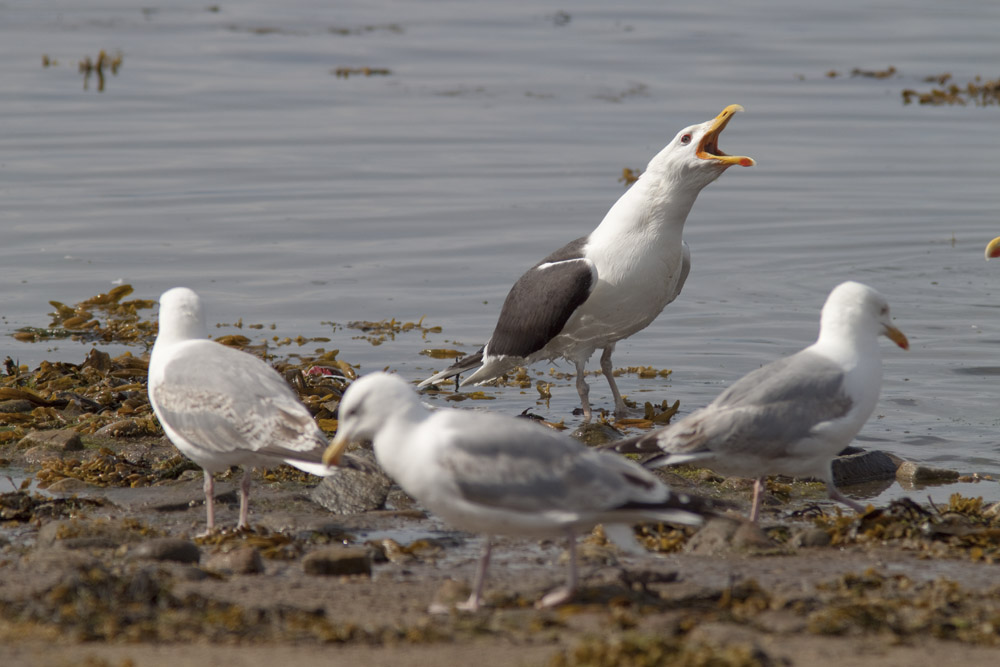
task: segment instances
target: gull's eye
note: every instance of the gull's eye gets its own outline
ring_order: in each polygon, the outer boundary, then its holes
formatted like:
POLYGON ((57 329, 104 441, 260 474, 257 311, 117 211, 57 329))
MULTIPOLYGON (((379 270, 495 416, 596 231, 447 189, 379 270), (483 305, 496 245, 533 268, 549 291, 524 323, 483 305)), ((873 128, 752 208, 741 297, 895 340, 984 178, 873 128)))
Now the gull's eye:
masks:
POLYGON ((683 145, 686 145, 690 143, 692 139, 692 137, 690 134, 686 134, 681 137, 680 143, 683 145))

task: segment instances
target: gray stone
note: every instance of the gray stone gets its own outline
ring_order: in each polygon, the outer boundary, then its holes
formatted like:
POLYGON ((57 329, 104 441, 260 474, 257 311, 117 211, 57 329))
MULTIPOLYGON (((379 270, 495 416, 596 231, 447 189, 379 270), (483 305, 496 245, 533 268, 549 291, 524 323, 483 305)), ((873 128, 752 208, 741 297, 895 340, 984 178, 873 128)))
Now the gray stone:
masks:
POLYGON ((213 570, 229 572, 235 574, 255 574, 264 572, 264 564, 259 552, 251 547, 245 547, 219 554, 214 554, 208 558, 205 566, 213 570))
POLYGON ((797 533, 792 538, 790 542, 792 546, 805 548, 820 547, 827 547, 831 542, 831 538, 827 531, 820 528, 810 528, 797 533))
POLYGON ((0 401, 0 413, 25 413, 33 411, 36 406, 33 402, 25 399, 12 399, 10 400, 0 401))
POLYGON ((78 433, 71 429, 61 429, 57 430, 33 431, 26 434, 18 443, 18 447, 23 449, 37 447, 41 447, 59 451, 78 451, 83 449, 83 444, 78 433))
POLYGON ((570 436, 576 439, 584 444, 592 447, 605 445, 610 443, 623 437, 623 433, 612 427, 606 424, 598 423, 589 423, 582 425, 570 433, 570 436))
POLYGON ((328 547, 311 552, 303 558, 303 569, 306 574, 326 576, 355 575, 371 576, 371 554, 368 549, 347 547, 328 547))
POLYGON ((890 456, 883 452, 876 450, 874 451, 862 451, 848 455, 835 457, 832 462, 832 467, 834 482, 836 486, 840 487, 882 480, 891 480, 896 476, 897 464, 890 456))
POLYGON ((58 546, 71 549, 90 548, 112 548, 144 539, 133 524, 120 520, 111 520, 97 519, 93 520, 73 519, 52 521, 45 524, 39 529, 36 543, 39 548, 58 546))
POLYGON ((129 557, 137 559, 148 559, 160 561, 168 561, 184 563, 199 563, 201 552, 195 543, 185 539, 165 537, 167 538, 156 538, 145 541, 137 545, 129 551, 129 557))
POLYGON ((312 500, 334 514, 355 514, 383 508, 392 484, 391 480, 380 472, 371 473, 342 468, 337 468, 318 485, 312 489, 310 496, 312 500))
POLYGON ((944 483, 956 481, 961 474, 955 471, 927 466, 912 462, 904 462, 899 468, 896 473, 896 478, 902 482, 917 483, 944 483))

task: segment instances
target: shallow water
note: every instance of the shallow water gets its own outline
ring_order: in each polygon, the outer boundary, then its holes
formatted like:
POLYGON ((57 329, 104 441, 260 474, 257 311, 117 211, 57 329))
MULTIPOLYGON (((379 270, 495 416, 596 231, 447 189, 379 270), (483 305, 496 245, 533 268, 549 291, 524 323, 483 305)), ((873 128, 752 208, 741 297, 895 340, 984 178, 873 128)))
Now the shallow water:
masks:
MULTIPOLYGON (((960 85, 977 75, 996 76, 1000 5, 984 1, 888 3, 853 0, 810 10, 797 3, 718 2, 671 8, 660 2, 492 3, 369 1, 222 4, 180 3, 142 9, 115 0, 42 9, 25 2, 0 6, 4 132, 0 134, 3 243, 0 247, 0 329, 46 325, 49 299, 72 303, 124 281, 145 299, 181 283, 202 292, 212 321, 276 324, 256 336, 324 336, 363 372, 390 366, 414 381, 445 364, 418 354, 425 347, 477 348, 489 334, 505 293, 520 273, 550 251, 592 229, 623 190, 621 168, 639 169, 682 127, 711 118, 730 102, 745 106, 721 138, 725 151, 755 157, 758 167, 730 170, 703 192, 685 228, 694 266, 683 294, 651 327, 617 346, 615 365, 672 368, 670 380, 621 379, 622 390, 637 400, 681 400, 683 413, 705 404, 738 376, 812 342, 825 294, 845 278, 866 281, 886 294, 913 348, 906 353, 885 342, 885 380, 881 404, 859 439, 910 459, 1000 477, 996 377, 1000 370, 1000 264, 983 262, 982 247, 998 233, 1000 108, 903 106, 900 91, 932 87, 921 78, 950 71, 960 85), (324 322, 422 318, 445 331, 424 341, 411 332, 377 347, 355 337, 359 332, 324 322), (76 62, 101 50, 123 53, 123 65, 98 93, 93 78, 85 91, 76 62), (336 67, 388 68, 389 75, 335 77, 336 67), (892 65, 898 73, 885 79, 849 75, 852 69, 882 70, 892 65), (43 53, 59 64, 42 68, 43 53)), ((509 388, 476 405, 514 413, 527 409, 568 422, 577 397, 570 383, 559 383, 548 406, 509 388)), ((87 350, 73 341, 28 346, 4 335, 0 352, 35 367, 42 359, 82 360, 87 350)), ((880 499, 909 494, 946 499, 951 487, 911 492, 893 485, 880 499)), ((593 378, 591 398, 599 408, 611 405, 603 379, 593 378)), ((969 492, 1000 500, 1000 483, 973 484, 969 492)))

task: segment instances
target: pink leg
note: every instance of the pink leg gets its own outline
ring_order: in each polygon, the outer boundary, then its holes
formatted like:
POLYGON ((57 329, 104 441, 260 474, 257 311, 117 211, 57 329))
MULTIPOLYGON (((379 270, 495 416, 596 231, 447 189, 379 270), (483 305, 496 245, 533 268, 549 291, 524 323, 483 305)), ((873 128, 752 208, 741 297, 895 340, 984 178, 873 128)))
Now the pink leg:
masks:
POLYGON ((621 395, 613 375, 613 366, 611 360, 611 356, 614 350, 614 343, 604 349, 600 361, 602 371, 608 382, 612 393, 615 404, 615 417, 619 418, 623 418, 627 416, 627 408, 621 395))
POLYGON ((831 481, 826 483, 829 497, 846 505, 859 514, 863 514, 866 508, 860 504, 848 498, 839 492, 831 481))
POLYGON ((749 520, 755 524, 758 520, 764 496, 766 492, 766 477, 759 477, 754 482, 754 491, 752 505, 749 520))
POLYGON ((589 387, 586 382, 585 377, 585 360, 581 360, 575 363, 576 369, 576 385, 581 401, 583 412, 584 422, 590 422, 592 416, 591 407, 589 401, 589 387))
POLYGON ((567 585, 549 593, 536 603, 536 608, 546 608, 556 606, 565 603, 572 599, 578 584, 578 575, 576 545, 576 538, 574 534, 570 533, 567 540, 567 546, 569 553, 569 569, 567 585))
POLYGON ((490 536, 486 536, 485 541, 484 549, 477 568, 473 589, 467 601, 456 605, 456 608, 463 611, 477 611, 481 603, 481 597, 484 585, 492 547, 490 536))
POLYGON ((214 497, 214 480, 212 475, 208 470, 204 470, 204 480, 203 487, 205 495, 205 499, 207 516, 207 526, 204 535, 209 535, 213 533, 215 528, 214 497))
POLYGON ((240 530, 249 528, 248 519, 249 497, 249 492, 251 484, 251 475, 252 467, 246 466, 240 489, 240 509, 239 522, 236 529, 240 530))

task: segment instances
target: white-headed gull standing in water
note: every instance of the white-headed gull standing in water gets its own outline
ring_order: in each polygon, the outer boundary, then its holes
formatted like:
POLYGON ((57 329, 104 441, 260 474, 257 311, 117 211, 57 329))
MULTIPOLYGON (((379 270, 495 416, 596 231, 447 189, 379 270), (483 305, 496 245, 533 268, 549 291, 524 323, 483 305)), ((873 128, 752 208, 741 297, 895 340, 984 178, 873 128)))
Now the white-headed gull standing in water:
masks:
POLYGON ((718 147, 719 136, 740 105, 729 105, 714 119, 682 130, 649 163, 644 173, 609 211, 599 226, 588 236, 573 241, 536 264, 517 281, 505 299, 494 333, 482 349, 420 383, 421 387, 476 369, 462 381, 462 385, 487 382, 518 366, 546 359, 564 358, 576 366, 576 384, 586 421, 592 418, 588 386, 584 378, 585 364, 596 349, 604 349, 599 363, 612 391, 616 416, 625 416, 626 407, 614 379, 611 358, 616 343, 645 328, 679 295, 690 269, 690 251, 681 238, 685 221, 700 191, 733 165, 754 166, 750 157, 725 155, 718 147))
POLYGON ((906 350, 909 344, 904 334, 891 323, 888 301, 873 288, 856 282, 844 282, 831 291, 822 310, 818 340, 809 347, 748 373, 716 398, 711 404, 660 430, 607 446, 623 453, 655 453, 645 464, 649 467, 694 462, 727 475, 756 478, 750 520, 758 518, 763 497, 765 476, 776 474, 817 478, 825 482, 830 497, 860 512, 865 508, 842 495, 833 484, 831 461, 847 447, 871 415, 877 403, 882 381, 881 353, 878 338, 882 334, 906 350))
MULTIPOLYGON (((222 472, 235 465, 244 466, 238 529, 248 526, 248 503, 251 467, 270 467, 286 463, 316 475, 330 475, 330 470, 320 459, 329 442, 306 408, 298 400, 294 392, 273 368, 254 356, 209 340, 200 298, 194 291, 179 286, 166 292, 160 298, 159 331, 151 354, 148 373, 148 391, 151 405, 167 436, 182 453, 203 468, 207 513, 207 534, 215 530, 212 473, 222 472)), ((365 468, 364 464, 344 459, 349 467, 365 468)))
POLYGON ((479 606, 491 549, 490 534, 567 538, 569 546, 569 585, 545 596, 538 606, 552 606, 570 599, 578 581, 574 536, 599 524, 625 524, 647 520, 699 525, 711 502, 690 495, 675 493, 644 468, 615 454, 591 450, 577 441, 525 419, 499 414, 455 409, 427 410, 411 387, 396 376, 378 372, 360 378, 347 389, 340 404, 338 432, 323 460, 334 465, 351 441, 372 439, 377 463, 412 497, 452 526, 487 536, 470 599, 459 608, 473 611, 479 606))

